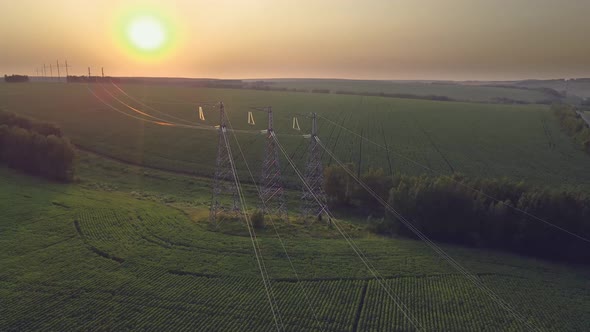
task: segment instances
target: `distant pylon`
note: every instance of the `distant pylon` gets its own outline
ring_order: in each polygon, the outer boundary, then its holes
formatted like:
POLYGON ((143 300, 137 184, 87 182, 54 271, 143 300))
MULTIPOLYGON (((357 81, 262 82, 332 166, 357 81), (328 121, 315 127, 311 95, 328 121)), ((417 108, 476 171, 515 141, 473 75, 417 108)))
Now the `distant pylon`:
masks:
POLYGON ((102 77, 103 79, 104 77, 104 67, 101 67, 102 77))
POLYGON ((287 217, 287 212, 284 194, 284 189, 282 184, 281 173, 278 151, 274 135, 273 120, 273 114, 271 106, 263 108, 254 108, 257 110, 266 112, 268 116, 268 126, 266 132, 266 143, 265 152, 261 169, 260 192, 261 206, 261 210, 270 215, 274 215, 286 221, 287 217))
POLYGON ((239 215, 238 192, 236 184, 236 175, 233 171, 232 165, 232 155, 229 146, 229 140, 227 136, 226 120, 226 116, 223 102, 219 102, 220 119, 216 165, 212 189, 212 195, 209 220, 217 225, 220 211, 225 211, 232 215, 239 215), (229 207, 227 206, 229 202, 229 207))
POLYGON ((310 141, 308 149, 308 161, 305 170, 305 180, 308 186, 303 185, 302 202, 302 215, 317 218, 321 218, 322 213, 326 212, 326 195, 323 186, 323 168, 321 158, 321 148, 317 141, 317 117, 316 113, 311 113, 312 124, 312 128, 310 137, 310 141))

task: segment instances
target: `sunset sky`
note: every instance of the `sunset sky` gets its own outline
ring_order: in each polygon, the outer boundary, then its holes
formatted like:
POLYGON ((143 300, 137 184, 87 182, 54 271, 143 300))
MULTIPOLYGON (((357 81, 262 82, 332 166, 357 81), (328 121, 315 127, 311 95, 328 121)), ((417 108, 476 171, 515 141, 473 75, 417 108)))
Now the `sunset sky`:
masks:
POLYGON ((73 74, 86 74, 88 65, 96 72, 104 65, 106 74, 120 76, 210 77, 227 78, 318 77, 373 79, 505 79, 590 77, 590 1, 586 0, 354 0, 220 0, 144 1, 21 0, 0 2, 0 74, 16 73, 34 75, 37 68, 68 59, 73 74))

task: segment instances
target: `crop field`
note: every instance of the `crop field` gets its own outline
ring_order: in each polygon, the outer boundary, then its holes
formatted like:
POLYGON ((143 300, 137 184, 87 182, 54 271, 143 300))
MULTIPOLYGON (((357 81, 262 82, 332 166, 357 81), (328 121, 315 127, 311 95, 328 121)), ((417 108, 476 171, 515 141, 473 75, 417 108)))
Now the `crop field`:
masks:
POLYGON ((492 102, 496 99, 502 98, 530 103, 534 103, 540 101, 550 99, 550 97, 539 91, 500 87, 470 85, 466 85, 455 83, 433 82, 405 81, 379 81, 312 79, 271 79, 264 81, 272 83, 268 86, 279 88, 297 89, 300 90, 326 89, 335 92, 340 91, 362 93, 374 93, 407 94, 421 96, 444 96, 455 100, 485 102, 492 102))
POLYGON ((558 91, 567 91, 568 95, 573 95, 581 97, 586 98, 590 97, 590 80, 586 79, 578 79, 576 80, 569 80, 566 85, 566 81, 562 80, 530 80, 516 83, 519 84, 517 85, 531 88, 546 87, 554 89, 558 91))
MULTIPOLYGON (((205 221, 206 215, 190 212, 203 210, 198 205, 168 204, 130 192, 132 181, 139 181, 146 189, 164 182, 181 187, 186 176, 154 171, 144 174, 129 169, 129 180, 116 190, 107 186, 119 183, 108 172, 130 167, 106 160, 96 167, 95 157, 85 156, 82 179, 79 184, 59 185, 0 168, 0 245, 4 250, 0 251, 0 331, 43 330, 178 330, 273 330, 274 323, 255 261, 249 236, 232 231, 241 224, 226 224, 214 229, 205 221), (93 188, 100 181, 105 187, 93 188)), ((584 331, 590 329, 589 268, 556 264, 497 252, 448 246, 441 246, 525 319, 516 319, 480 288, 440 260, 421 241, 388 239, 369 235, 351 223, 344 223, 345 228, 383 278, 384 288, 369 273, 345 241, 326 225, 315 224, 305 228, 313 232, 292 231, 283 239, 285 251, 271 229, 260 231, 258 236, 276 302, 277 311, 286 331, 409 331, 419 327, 425 330, 496 330, 529 331, 531 326, 544 331, 584 331), (403 313, 384 289, 390 290, 407 308, 403 313), (286 259, 285 250, 293 265, 293 269, 286 259), (416 323, 412 325, 406 315, 416 323)), ((208 190, 197 185, 194 194, 179 190, 182 195, 203 195, 208 190)))
MULTIPOLYGON (((310 120, 301 114, 317 111, 319 117, 319 138, 342 159, 365 171, 370 168, 382 168, 387 172, 446 174, 457 172, 471 176, 506 177, 542 185, 587 189, 590 183, 590 173, 586 170, 589 160, 560 129, 548 107, 540 105, 515 106, 511 105, 445 102, 344 95, 195 88, 151 85, 121 85, 121 91, 111 84, 0 84, 0 108, 48 121, 56 122, 78 147, 117 159, 150 167, 211 177, 215 160, 217 133, 209 127, 217 125, 218 113, 210 108, 205 108, 206 121, 200 123, 196 106, 220 100, 224 100, 232 128, 247 131, 235 134, 251 167, 257 175, 263 151, 264 136, 258 132, 266 127, 264 114, 253 110, 257 125, 249 126, 246 121, 249 107, 273 105, 275 130, 280 140, 299 165, 304 165, 307 141, 302 135, 310 131, 310 120), (162 125, 153 122, 176 123, 191 126, 208 125, 208 128, 162 125), (298 116, 302 131, 292 130, 293 116, 298 116)), ((287 180, 293 180, 293 174, 286 172, 287 180)), ((238 170, 245 167, 238 160, 238 170)), ((324 162, 331 164, 327 154, 324 162)))

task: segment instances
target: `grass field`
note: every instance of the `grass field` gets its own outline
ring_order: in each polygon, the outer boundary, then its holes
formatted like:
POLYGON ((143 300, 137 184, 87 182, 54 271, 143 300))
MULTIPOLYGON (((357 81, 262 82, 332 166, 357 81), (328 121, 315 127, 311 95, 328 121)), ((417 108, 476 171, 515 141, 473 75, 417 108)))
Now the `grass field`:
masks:
MULTIPOLYGON (((235 231, 244 225, 230 222, 214 230, 206 221, 205 196, 209 193, 205 180, 157 171, 149 171, 83 154, 81 183, 68 185, 53 184, 0 168, 0 244, 7 249, 0 252, 0 294, 3 304, 0 308, 0 331, 42 330, 273 330, 274 326, 248 237, 235 231), (126 180, 110 177, 126 169, 126 180), (161 188, 160 196, 148 194, 155 188, 161 188), (184 186, 189 179, 195 182, 189 191, 184 186)), ((412 326, 335 230, 320 224, 304 227, 295 222, 277 227, 299 278, 298 282, 273 231, 268 228, 258 234, 280 314, 288 331, 412 331, 412 326)), ((528 331, 529 327, 511 316, 473 284, 439 259, 422 242, 371 236, 354 223, 344 222, 345 227, 400 301, 406 304, 410 315, 427 330, 499 330, 528 331)), ((526 318, 533 326, 546 331, 581 331, 590 329, 589 292, 590 269, 554 264, 506 254, 448 246, 442 247, 526 318)))
MULTIPOLYGON (((0 166, 0 246, 7 249, 0 251, 0 330, 189 330, 273 330, 275 326, 245 224, 228 220, 216 228, 207 223, 211 177, 217 139, 215 131, 158 125, 145 120, 160 121, 129 109, 111 97, 99 84, 89 88, 122 113, 98 101, 83 84, 0 84, 0 107, 36 118, 57 122, 79 147, 78 181, 65 185, 29 177, 0 166)), ((341 235, 324 223, 306 224, 295 219, 256 232, 284 328, 290 331, 406 331, 415 329, 385 290, 407 306, 406 313, 425 330, 450 331, 530 331, 531 327, 546 331, 590 331, 590 268, 554 263, 498 252, 445 245, 441 247, 524 318, 520 321, 485 292, 438 257, 421 241, 380 237, 368 232, 364 221, 345 217, 341 228, 352 237, 384 280, 385 288, 376 281, 341 235)), ((307 141, 291 128, 292 114, 316 111, 321 115, 320 138, 342 158, 366 169, 374 166, 389 168, 386 153, 326 120, 330 120, 389 147, 394 171, 415 174, 426 172, 401 156, 442 173, 461 172, 475 176, 504 176, 563 188, 589 189, 588 159, 560 130, 548 108, 536 105, 522 106, 440 102, 356 96, 132 85, 123 85, 123 90, 156 109, 151 110, 119 92, 116 96, 124 103, 169 122, 197 123, 196 104, 200 101, 224 100, 234 129, 263 130, 263 115, 255 113, 257 125, 252 128, 245 123, 249 106, 273 105, 278 136, 301 166, 307 141)), ((237 133, 237 137, 256 176, 264 139, 257 133, 237 133)), ((244 186, 249 208, 257 206, 255 188, 244 186)), ((296 206, 299 192, 288 191, 289 206, 296 206)), ((206 124, 215 125, 215 114, 208 112, 206 124)), ((309 129, 309 122, 298 116, 304 132, 309 129)), ((115 94, 114 86, 104 86, 115 94)))
MULTIPOLYGON (((0 84, 0 107, 22 114, 58 123, 74 143, 86 149, 126 161, 157 168, 209 176, 213 173, 217 137, 214 131, 155 125, 138 119, 153 119, 132 111, 107 94, 106 88, 127 104, 164 120, 189 124, 199 123, 195 107, 198 103, 222 100, 226 103, 229 117, 234 128, 254 131, 250 134, 236 134, 256 175, 263 151, 263 136, 255 132, 265 127, 263 113, 255 113, 257 126, 246 125, 247 112, 251 106, 273 105, 275 114, 275 128, 279 138, 300 165, 304 162, 306 140, 300 135, 309 131, 309 120, 299 114, 302 133, 291 129, 292 115, 314 111, 337 124, 320 118, 320 139, 343 160, 352 163, 364 171, 371 167, 382 167, 388 172, 391 159, 393 172, 417 174, 432 172, 447 174, 458 172, 471 176, 506 177, 537 184, 584 189, 590 189, 589 157, 579 150, 561 130, 547 106, 535 105, 519 106, 427 101, 373 97, 242 90, 202 89, 145 85, 123 85, 121 89, 159 112, 132 100, 110 85, 56 84, 0 84), (362 140, 337 125, 343 126, 379 144, 389 146, 389 161, 385 150, 362 140), (89 88, 115 107, 126 114, 119 113, 103 104, 90 93, 89 88)), ((210 111, 206 113, 206 124, 217 125, 217 115, 210 111)), ((289 180, 294 174, 286 174, 289 180)), ((331 163, 325 155, 326 164, 331 163)))
POLYGON ((486 102, 491 102, 501 98, 532 103, 551 98, 539 91, 517 89, 502 87, 481 86, 473 85, 466 85, 455 83, 433 82, 405 81, 378 81, 315 79, 271 79, 264 82, 271 82, 271 87, 295 89, 302 90, 323 89, 327 89, 333 92, 341 91, 361 93, 378 93, 401 94, 408 94, 420 96, 427 96, 431 95, 448 97, 455 100, 486 102))

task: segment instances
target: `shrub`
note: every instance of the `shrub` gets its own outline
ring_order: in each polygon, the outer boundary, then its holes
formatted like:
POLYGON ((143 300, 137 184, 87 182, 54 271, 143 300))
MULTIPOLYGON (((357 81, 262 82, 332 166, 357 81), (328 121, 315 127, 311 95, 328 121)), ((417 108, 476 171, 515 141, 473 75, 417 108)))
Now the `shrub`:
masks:
POLYGON ((261 210, 256 210, 251 216, 250 218, 252 225, 255 229, 261 229, 265 227, 264 212, 261 210))

